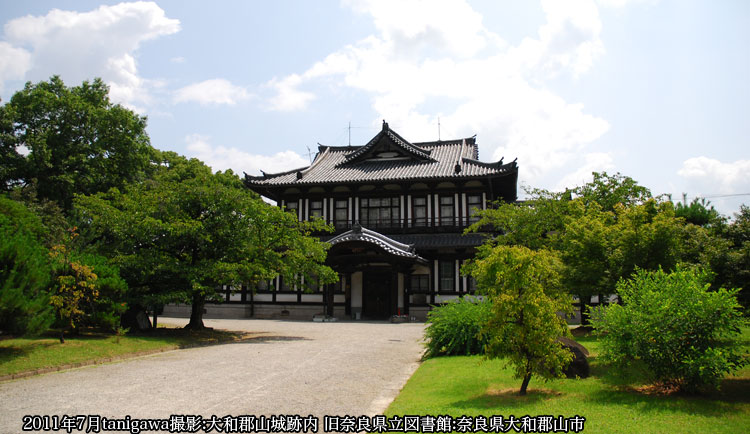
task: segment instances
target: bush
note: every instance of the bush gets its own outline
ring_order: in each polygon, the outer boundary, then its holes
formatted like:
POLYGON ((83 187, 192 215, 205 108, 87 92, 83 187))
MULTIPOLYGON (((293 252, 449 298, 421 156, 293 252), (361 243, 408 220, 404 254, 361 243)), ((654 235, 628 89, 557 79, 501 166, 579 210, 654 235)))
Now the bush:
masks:
POLYGON ((649 272, 639 269, 629 281, 622 280, 616 285, 623 304, 595 310, 593 314, 593 325, 596 331, 601 334, 605 359, 617 365, 624 366, 640 360, 645 365, 653 381, 689 392, 716 389, 723 377, 744 365, 741 344, 738 340, 740 326, 744 323, 736 297, 737 290, 710 290, 707 271, 679 268, 675 272, 666 273, 662 270, 649 272))
POLYGON ((425 335, 427 350, 424 357, 427 358, 439 356, 483 354, 486 340, 478 337, 480 329, 488 322, 491 312, 490 302, 471 297, 464 297, 435 308, 428 313, 427 324, 425 335))

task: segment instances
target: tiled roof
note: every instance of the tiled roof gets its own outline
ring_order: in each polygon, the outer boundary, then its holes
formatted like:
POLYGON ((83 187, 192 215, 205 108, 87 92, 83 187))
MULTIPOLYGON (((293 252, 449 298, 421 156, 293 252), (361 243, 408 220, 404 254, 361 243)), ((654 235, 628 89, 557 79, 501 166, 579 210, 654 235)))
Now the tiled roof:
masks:
POLYGON ((480 233, 472 233, 464 235, 459 233, 444 233, 440 234, 413 234, 391 235, 392 238, 402 243, 412 245, 417 249, 425 249, 444 248, 449 247, 453 248, 470 247, 476 247, 483 244, 487 240, 488 236, 480 233))
MULTIPOLYGON (((407 246, 412 246, 415 250, 445 248, 461 248, 476 247, 484 243, 487 239, 489 235, 478 233, 472 233, 464 235, 460 233, 436 233, 434 234, 394 234, 388 235, 389 239, 407 246)), ((325 235, 320 237, 321 241, 327 241, 330 243, 333 239, 341 236, 335 236, 325 235)))
POLYGON ((490 163, 477 161, 478 149, 474 137, 455 140, 417 143, 411 144, 404 140, 384 124, 384 129, 364 147, 336 147, 320 146, 315 159, 310 166, 285 172, 260 176, 245 175, 245 182, 250 186, 297 185, 354 182, 411 180, 437 178, 467 178, 491 175, 500 175, 517 171, 516 161, 505 164, 501 161, 490 163), (376 151, 373 147, 382 146, 386 140, 389 145, 388 151, 399 151, 399 158, 377 158, 371 156, 376 151))
POLYGON ((377 232, 355 225, 354 229, 350 230, 332 238, 326 241, 331 245, 335 245, 342 242, 361 241, 372 243, 380 247, 390 254, 414 260, 420 262, 426 262, 426 260, 418 255, 414 252, 414 246, 402 243, 377 232))

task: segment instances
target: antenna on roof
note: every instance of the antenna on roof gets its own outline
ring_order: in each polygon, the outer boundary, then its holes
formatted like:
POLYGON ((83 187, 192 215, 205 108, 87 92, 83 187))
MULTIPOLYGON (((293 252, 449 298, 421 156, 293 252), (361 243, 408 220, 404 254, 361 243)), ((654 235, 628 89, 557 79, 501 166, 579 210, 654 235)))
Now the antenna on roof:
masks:
POLYGON ((440 121, 440 117, 438 117, 438 141, 442 140, 441 139, 440 126, 441 128, 440 121))
POLYGON ((307 154, 310 160, 311 165, 312 163, 312 153, 310 148, 308 147, 310 146, 306 146, 308 152, 307 154))
POLYGON ((349 120, 348 127, 348 146, 351 146, 351 123, 349 120))

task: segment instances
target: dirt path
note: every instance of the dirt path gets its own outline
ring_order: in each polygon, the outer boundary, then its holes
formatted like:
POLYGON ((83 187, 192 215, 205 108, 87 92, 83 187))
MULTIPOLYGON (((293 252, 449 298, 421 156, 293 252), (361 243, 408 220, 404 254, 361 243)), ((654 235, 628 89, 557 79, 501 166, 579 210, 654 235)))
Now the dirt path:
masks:
MULTIPOLYGON (((424 324, 401 324, 354 322, 321 323, 267 320, 206 320, 206 326, 253 332, 253 339, 238 343, 167 352, 110 364, 87 367, 0 383, 0 433, 22 432, 22 418, 27 415, 100 415, 108 418, 169 419, 171 415, 198 415, 204 418, 247 415, 353 415, 376 415, 384 410, 416 368, 423 349, 421 342, 424 324)), ((182 324, 187 320, 164 318, 160 322, 182 324)))

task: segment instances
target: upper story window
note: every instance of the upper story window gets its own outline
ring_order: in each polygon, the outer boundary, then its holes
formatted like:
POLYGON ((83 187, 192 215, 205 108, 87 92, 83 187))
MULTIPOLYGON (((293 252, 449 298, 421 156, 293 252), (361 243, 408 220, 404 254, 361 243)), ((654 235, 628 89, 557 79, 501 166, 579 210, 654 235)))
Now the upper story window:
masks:
POLYGON ((290 201, 286 202, 285 206, 287 211, 299 216, 298 211, 298 201, 294 200, 295 201, 290 201))
POLYGON ((412 199, 413 215, 413 225, 416 227, 422 227, 427 226, 427 197, 415 197, 412 199))
POLYGON ((345 200, 335 200, 334 205, 334 224, 337 229, 344 228, 348 228, 348 200, 344 199, 345 200))
POLYGON ((445 226, 452 226, 455 224, 454 219, 455 215, 454 213, 455 207, 454 200, 454 196, 450 195, 451 196, 440 196, 439 200, 440 202, 440 212, 439 217, 440 221, 440 225, 445 226))
POLYGON ((311 220, 314 218, 322 218, 323 216, 323 201, 321 200, 311 200, 310 202, 310 206, 309 215, 311 220))
POLYGON ((467 195, 467 206, 469 219, 469 223, 474 223, 479 221, 479 217, 475 215, 476 212, 482 210, 482 199, 481 195, 467 195))
POLYGON ((390 227, 399 227, 399 205, 400 201, 398 197, 391 197, 389 198, 362 198, 360 201, 360 220, 365 227, 375 228, 390 227))

